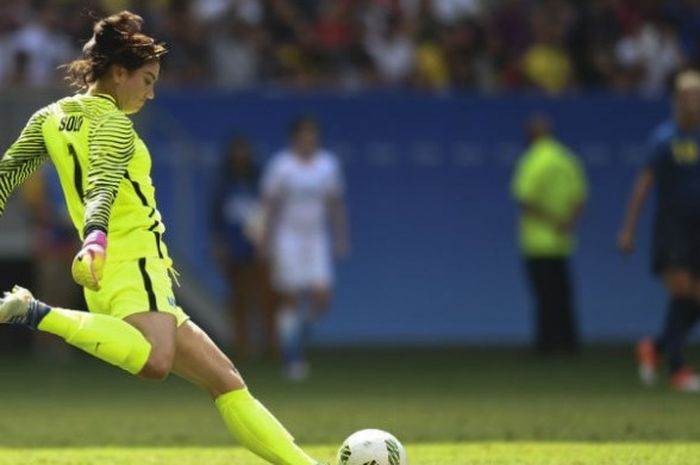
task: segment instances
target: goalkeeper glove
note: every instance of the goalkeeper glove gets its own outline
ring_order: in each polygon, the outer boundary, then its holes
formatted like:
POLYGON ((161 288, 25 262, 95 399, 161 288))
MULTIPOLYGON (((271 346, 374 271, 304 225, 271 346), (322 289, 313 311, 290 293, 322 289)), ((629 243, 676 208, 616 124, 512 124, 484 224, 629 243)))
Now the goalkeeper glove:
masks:
POLYGON ((107 237, 106 233, 100 230, 93 230, 85 239, 81 249, 76 256, 73 261, 71 270, 73 278, 78 284, 91 290, 96 291, 100 289, 100 282, 102 278, 104 265, 106 256, 107 241, 107 237))

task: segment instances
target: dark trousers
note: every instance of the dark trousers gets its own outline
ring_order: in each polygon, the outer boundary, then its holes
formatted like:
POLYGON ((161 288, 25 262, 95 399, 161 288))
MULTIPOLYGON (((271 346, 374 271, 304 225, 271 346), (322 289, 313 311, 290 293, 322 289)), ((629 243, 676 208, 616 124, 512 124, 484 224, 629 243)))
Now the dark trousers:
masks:
POLYGON ((563 351, 572 352, 576 350, 578 345, 578 336, 574 318, 573 293, 570 275, 568 258, 525 258, 525 265, 535 306, 536 331, 535 342, 535 348, 541 352, 563 351))

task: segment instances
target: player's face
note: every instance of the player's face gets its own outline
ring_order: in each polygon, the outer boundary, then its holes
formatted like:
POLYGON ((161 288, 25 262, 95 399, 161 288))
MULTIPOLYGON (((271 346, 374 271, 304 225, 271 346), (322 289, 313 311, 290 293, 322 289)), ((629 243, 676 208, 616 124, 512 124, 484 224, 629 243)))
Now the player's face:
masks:
POLYGON ((700 88, 693 87, 693 88, 684 89, 677 94, 677 103, 680 113, 680 117, 695 120, 695 121, 700 120, 700 88))
POLYGON ((156 60, 148 63, 137 69, 131 72, 126 72, 118 81, 118 100, 121 108, 125 113, 130 114, 138 112, 148 100, 153 99, 155 95, 154 87, 159 75, 160 65, 156 60))
POLYGON ((237 142, 231 148, 229 155, 229 164, 234 174, 244 172, 251 164, 252 157, 251 154, 250 149, 247 143, 237 142))
POLYGON ((304 155, 309 155, 314 153, 317 149, 319 136, 317 128, 313 125, 305 125, 300 129, 295 138, 295 144, 298 152, 304 155))

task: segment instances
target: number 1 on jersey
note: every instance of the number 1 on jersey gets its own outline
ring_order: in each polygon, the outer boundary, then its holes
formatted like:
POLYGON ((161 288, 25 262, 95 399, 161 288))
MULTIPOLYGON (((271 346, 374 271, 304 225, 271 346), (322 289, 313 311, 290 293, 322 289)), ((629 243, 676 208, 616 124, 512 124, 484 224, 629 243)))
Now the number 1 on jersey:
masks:
POLYGON ((74 182, 77 194, 78 194, 80 201, 84 203, 84 196, 82 180, 82 169, 80 165, 77 153, 72 143, 68 143, 68 151, 70 155, 73 159, 74 165, 74 182))

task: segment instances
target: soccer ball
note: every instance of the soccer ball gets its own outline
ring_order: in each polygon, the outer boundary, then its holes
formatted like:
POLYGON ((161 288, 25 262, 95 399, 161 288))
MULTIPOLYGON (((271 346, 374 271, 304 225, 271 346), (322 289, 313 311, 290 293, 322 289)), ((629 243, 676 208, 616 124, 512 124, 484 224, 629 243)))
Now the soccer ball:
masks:
POLYGON ((407 465, 407 460, 405 450, 399 441, 391 433, 376 429, 366 429, 355 432, 344 441, 338 452, 336 465, 407 465))

